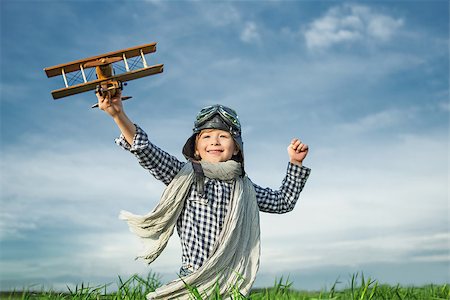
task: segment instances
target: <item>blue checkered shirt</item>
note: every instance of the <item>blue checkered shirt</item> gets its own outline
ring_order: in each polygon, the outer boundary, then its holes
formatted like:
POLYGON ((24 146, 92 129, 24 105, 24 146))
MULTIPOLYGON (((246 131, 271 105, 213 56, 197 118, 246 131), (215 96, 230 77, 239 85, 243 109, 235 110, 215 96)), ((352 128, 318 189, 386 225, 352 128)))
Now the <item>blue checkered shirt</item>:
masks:
MULTIPOLYGON (((227 205, 232 194, 233 182, 205 178, 204 187, 204 192, 201 196, 196 189, 196 184, 192 185, 180 216, 177 222, 177 231, 181 240, 182 254, 182 268, 193 271, 198 269, 204 263, 213 247, 214 243, 220 232, 227 212, 227 205)), ((157 179, 168 185, 186 163, 160 149, 149 141, 147 135, 140 127, 136 126, 137 131, 132 145, 128 144, 122 135, 116 139, 116 143, 136 156, 141 166, 146 169, 157 179)), ((274 190, 253 184, 256 192, 257 201, 260 211, 279 214, 291 211, 295 205, 310 173, 310 169, 289 163, 286 175, 279 190, 274 190)))

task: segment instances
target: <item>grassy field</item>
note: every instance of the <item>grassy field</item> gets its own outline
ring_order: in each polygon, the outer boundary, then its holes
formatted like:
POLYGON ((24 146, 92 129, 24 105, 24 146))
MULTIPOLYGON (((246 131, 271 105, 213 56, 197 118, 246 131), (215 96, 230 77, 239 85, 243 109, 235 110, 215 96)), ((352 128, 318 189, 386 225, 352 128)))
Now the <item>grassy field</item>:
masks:
MULTIPOLYGON (((281 299, 301 299, 310 300, 327 299, 331 300, 344 299, 360 300, 377 299, 389 300, 402 299, 434 300, 439 299, 450 299, 450 287, 448 284, 440 285, 428 285, 420 287, 401 286, 399 285, 394 286, 379 284, 378 280, 366 279, 363 275, 355 274, 350 277, 348 286, 341 288, 338 287, 338 280, 329 290, 315 291, 299 291, 292 289, 292 281, 280 279, 276 281, 273 287, 253 290, 248 297, 244 297, 235 288, 230 288, 229 295, 232 299, 264 300, 281 299)), ((33 289, 17 291, 1 292, 0 299, 81 299, 85 300, 96 299, 114 300, 125 299, 133 300, 138 299, 145 299, 145 295, 159 287, 161 283, 157 275, 151 273, 145 278, 135 275, 126 280, 119 277, 116 289, 112 288, 111 284, 94 287, 88 285, 82 284, 73 288, 67 288, 67 292, 58 292, 50 290, 39 290, 33 289)), ((216 300, 223 299, 213 291, 208 298, 194 287, 187 286, 190 292, 192 299, 199 300, 213 299, 216 300)))

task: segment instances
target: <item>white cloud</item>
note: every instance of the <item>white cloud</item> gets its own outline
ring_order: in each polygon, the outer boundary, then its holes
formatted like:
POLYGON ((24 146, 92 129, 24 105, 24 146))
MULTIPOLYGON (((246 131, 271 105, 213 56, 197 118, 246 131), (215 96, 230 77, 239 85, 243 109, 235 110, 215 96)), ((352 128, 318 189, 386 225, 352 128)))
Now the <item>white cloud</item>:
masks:
POLYGON ((16 239, 20 239, 24 237, 23 232, 24 231, 37 229, 37 225, 34 220, 20 220, 16 215, 11 212, 5 210, 0 212, 0 241, 12 237, 16 239))
POLYGON ((384 42, 390 40, 391 38, 403 24, 403 20, 394 18, 390 16, 378 13, 369 7, 360 5, 344 5, 331 8, 324 16, 311 22, 304 32, 306 42, 308 49, 321 49, 330 47, 334 45, 341 44, 352 43, 360 41, 364 42, 369 41, 380 41, 384 42))
POLYGON ((276 241, 266 245, 263 258, 266 265, 269 261, 271 271, 275 272, 323 267, 324 266, 354 266, 366 264, 387 263, 405 263, 415 261, 434 262, 432 261, 450 262, 450 255, 446 252, 447 246, 450 241, 450 234, 446 232, 440 232, 430 235, 407 235, 403 234, 399 235, 394 232, 393 234, 380 236, 364 236, 358 239, 350 239, 340 238, 339 240, 328 237, 323 239, 323 243, 318 243, 316 239, 310 239, 302 237, 283 246, 283 248, 276 247, 276 241))
POLYGON ((443 101, 438 104, 438 108, 443 111, 450 112, 450 101, 443 101))
POLYGON ((167 4, 165 1, 157 0, 144 0, 144 1, 149 3, 155 6, 159 7, 163 6, 167 4))
POLYGON ((210 4, 210 3, 199 2, 197 6, 200 12, 200 16, 204 17, 206 22, 211 26, 218 27, 229 26, 236 23, 240 21, 241 18, 240 13, 232 4, 228 3, 214 3, 210 4))
MULTIPOLYGON (((386 262, 406 263, 412 261, 437 261, 450 262, 450 258, 445 254, 450 238, 448 231, 448 210, 447 165, 445 161, 447 150, 447 142, 444 135, 411 135, 371 141, 362 137, 353 139, 353 129, 343 134, 350 139, 338 144, 316 144, 307 165, 312 167, 312 173, 295 210, 285 215, 272 215, 262 214, 261 222, 262 248, 262 266, 267 270, 278 270, 297 269, 336 265, 348 266, 386 262)), ((272 173, 272 185, 276 185, 276 175, 272 173)), ((380 119, 395 117, 389 114, 380 119)), ((264 172, 262 167, 258 173, 264 172)))
POLYGON ((134 157, 120 149, 114 149, 114 145, 108 149, 83 149, 69 143, 63 147, 57 146, 44 149, 38 144, 28 143, 29 148, 11 149, 2 153, 1 167, 2 171, 2 220, 0 224, 0 237, 4 239, 11 238, 21 238, 23 232, 27 232, 38 229, 46 224, 64 219, 67 223, 91 227, 106 228, 108 222, 115 222, 119 226, 118 214, 121 209, 136 209, 143 213, 147 213, 158 200, 163 188, 162 184, 153 179, 151 175, 140 169, 134 157), (35 149, 31 155, 28 149, 35 149), (119 154, 117 150, 125 152, 119 154), (131 163, 135 168, 130 167, 131 163), (122 159, 117 158, 122 155, 122 159))
POLYGON ((392 128, 398 125, 403 125, 417 116, 418 110, 413 108, 407 109, 389 109, 378 112, 374 112, 370 114, 360 118, 355 121, 342 124, 337 126, 338 131, 342 130, 346 132, 346 134, 365 133, 372 131, 376 131, 381 129, 392 128))
POLYGON ((261 36, 260 38, 260 34, 256 25, 254 22, 247 22, 245 25, 244 29, 242 31, 240 36, 241 40, 247 43, 256 43, 260 42, 261 36))
POLYGON ((373 37, 382 41, 388 41, 403 24, 403 19, 394 19, 388 16, 380 15, 374 15, 369 18, 369 22, 367 26, 367 32, 369 36, 373 37))

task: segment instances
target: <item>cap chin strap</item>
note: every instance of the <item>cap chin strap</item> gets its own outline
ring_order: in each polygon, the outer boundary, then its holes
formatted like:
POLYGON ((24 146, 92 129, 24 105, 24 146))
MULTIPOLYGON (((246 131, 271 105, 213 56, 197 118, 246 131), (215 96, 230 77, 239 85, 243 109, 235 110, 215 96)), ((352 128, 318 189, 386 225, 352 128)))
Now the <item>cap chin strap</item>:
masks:
POLYGON ((197 191, 200 197, 203 197, 204 195, 204 172, 200 162, 199 161, 191 160, 194 172, 194 181, 196 185, 197 191))

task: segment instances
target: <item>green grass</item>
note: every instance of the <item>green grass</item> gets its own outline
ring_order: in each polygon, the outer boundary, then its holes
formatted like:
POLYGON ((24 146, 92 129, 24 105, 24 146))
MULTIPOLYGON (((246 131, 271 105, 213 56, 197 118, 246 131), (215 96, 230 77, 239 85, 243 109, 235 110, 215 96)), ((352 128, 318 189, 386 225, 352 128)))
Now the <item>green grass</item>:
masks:
MULTIPOLYGON (((292 281, 282 279, 276 280, 273 287, 252 290, 248 297, 242 296, 238 290, 232 287, 228 290, 231 299, 242 300, 265 300, 280 299, 293 300, 297 299, 308 300, 335 300, 342 299, 361 300, 380 299, 387 300, 404 299, 431 300, 450 299, 450 288, 449 284, 439 285, 428 285, 419 287, 381 284, 376 280, 365 278, 362 274, 356 273, 351 276, 347 285, 340 288, 341 283, 337 279, 330 289, 318 291, 300 291, 292 289, 292 281)), ((99 299, 112 300, 124 299, 128 300, 145 299, 145 295, 163 284, 157 275, 151 273, 145 278, 135 275, 125 280, 119 277, 116 288, 109 284, 99 286, 79 285, 74 288, 67 287, 67 291, 62 292, 40 289, 27 289, 19 291, 1 292, 0 299, 78 299, 82 300, 99 299)), ((191 298, 195 300, 218 300, 222 299, 218 293, 218 285, 206 296, 195 287, 185 286, 190 292, 191 298)))

